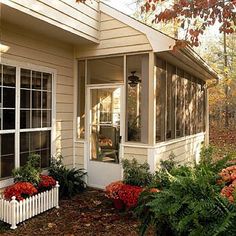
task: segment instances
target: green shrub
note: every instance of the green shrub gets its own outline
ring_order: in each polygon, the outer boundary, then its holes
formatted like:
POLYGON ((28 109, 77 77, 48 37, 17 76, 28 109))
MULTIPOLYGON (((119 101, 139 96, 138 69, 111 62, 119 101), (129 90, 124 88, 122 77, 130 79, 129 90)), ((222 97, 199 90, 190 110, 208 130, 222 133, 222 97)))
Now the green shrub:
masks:
POLYGON ((201 236, 206 235, 236 235, 236 205, 230 203, 227 199, 220 197, 220 190, 222 186, 217 185, 218 173, 221 169, 227 166, 231 157, 226 155, 222 160, 214 162, 212 157, 212 153, 210 149, 203 149, 202 154, 202 161, 194 166, 175 166, 167 170, 162 169, 161 172, 157 173, 158 177, 165 179, 162 191, 158 193, 145 192, 141 195, 136 212, 141 221, 141 227, 140 234, 144 235, 149 225, 154 225, 157 235, 165 236, 180 235, 180 236, 191 235, 201 236))
POLYGON ((53 177, 55 180, 59 181, 60 189, 59 187, 61 197, 68 197, 70 198, 84 189, 86 186, 84 179, 86 172, 82 169, 77 169, 75 168, 69 169, 64 166, 62 161, 63 157, 61 156, 56 157, 58 158, 52 158, 51 163, 49 170, 49 175, 53 177))
POLYGON ((13 171, 14 182, 29 182, 33 184, 35 186, 37 186, 40 180, 40 176, 41 170, 39 166, 40 164, 40 156, 37 154, 30 154, 27 161, 25 165, 21 167, 14 170, 13 171))
POLYGON ((126 159, 124 159, 123 161, 122 159, 123 173, 123 182, 126 184, 137 186, 144 187, 148 185, 152 182, 153 178, 153 176, 150 172, 148 163, 139 164, 136 159, 133 159, 130 161, 126 159))

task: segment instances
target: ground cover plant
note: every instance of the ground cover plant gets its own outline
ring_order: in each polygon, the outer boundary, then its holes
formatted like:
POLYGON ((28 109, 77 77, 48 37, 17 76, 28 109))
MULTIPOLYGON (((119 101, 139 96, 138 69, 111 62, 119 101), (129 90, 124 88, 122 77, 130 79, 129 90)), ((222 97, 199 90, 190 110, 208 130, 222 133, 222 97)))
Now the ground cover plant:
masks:
POLYGON ((220 172, 225 168, 233 165, 229 161, 234 157, 226 156, 220 160, 214 161, 212 148, 204 148, 201 154, 201 162, 192 167, 187 165, 183 166, 174 165, 168 171, 164 166, 159 170, 157 175, 160 180, 157 185, 161 190, 159 193, 143 192, 140 197, 138 206, 136 210, 137 215, 140 219, 142 224, 140 231, 141 235, 144 235, 149 226, 152 225, 155 227, 157 235, 206 235, 236 235, 236 228, 234 227, 236 223, 236 207, 235 203, 230 201, 221 194, 221 189, 227 184, 221 180, 220 172))
POLYGON ((70 169, 65 166, 62 161, 64 157, 60 156, 59 156, 55 158, 52 158, 50 167, 49 168, 49 175, 51 176, 59 182, 60 186, 59 190, 60 192, 60 197, 66 197, 70 198, 85 189, 86 185, 84 178, 85 178, 86 174, 86 172, 82 169, 78 169, 74 168, 70 169))

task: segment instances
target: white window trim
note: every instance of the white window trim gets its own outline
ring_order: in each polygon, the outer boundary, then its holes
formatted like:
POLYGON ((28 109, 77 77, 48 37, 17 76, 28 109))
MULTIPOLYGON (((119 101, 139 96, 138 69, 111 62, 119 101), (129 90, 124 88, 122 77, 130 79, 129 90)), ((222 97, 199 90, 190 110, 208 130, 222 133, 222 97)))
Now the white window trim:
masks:
MULTIPOLYGON (((42 131, 51 130, 51 156, 56 155, 56 86, 57 70, 47 67, 39 65, 23 62, 18 61, 4 58, 0 58, 0 64, 16 67, 16 94, 15 117, 15 130, 4 130, 0 131, 0 134, 7 133, 15 133, 15 168, 20 167, 20 131, 31 131, 29 132, 38 131, 42 131), (33 70, 52 74, 52 100, 51 121, 51 128, 40 128, 24 129, 20 129, 20 68, 24 69, 33 70)), ((0 179, 0 189, 8 186, 13 183, 13 177, 5 178, 0 179)))

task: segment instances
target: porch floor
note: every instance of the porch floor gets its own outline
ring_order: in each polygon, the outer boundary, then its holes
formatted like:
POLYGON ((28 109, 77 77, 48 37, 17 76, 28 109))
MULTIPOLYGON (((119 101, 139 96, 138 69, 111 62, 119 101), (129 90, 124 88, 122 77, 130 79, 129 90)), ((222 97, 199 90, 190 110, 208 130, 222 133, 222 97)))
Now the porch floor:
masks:
MULTIPOLYGON (((6 225, 6 231, 0 233, 0 234, 5 236, 14 235, 20 236, 21 235, 54 235, 75 236, 94 235, 98 236, 100 235, 111 236, 117 235, 134 236, 138 235, 139 222, 137 220, 131 213, 123 212, 119 212, 113 208, 109 200, 104 195, 103 191, 93 189, 89 189, 69 200, 61 200, 59 209, 50 210, 19 225, 17 229, 13 231, 9 229, 9 225, 6 225)), ((153 236, 153 233, 149 234, 153 236)))

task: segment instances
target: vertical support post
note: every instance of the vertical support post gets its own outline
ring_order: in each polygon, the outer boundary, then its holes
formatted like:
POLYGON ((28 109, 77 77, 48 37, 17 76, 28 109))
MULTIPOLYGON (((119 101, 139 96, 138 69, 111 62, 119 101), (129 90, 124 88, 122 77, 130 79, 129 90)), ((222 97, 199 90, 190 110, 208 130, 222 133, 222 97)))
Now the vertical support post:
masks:
POLYGON ((59 188, 60 186, 57 180, 56 183, 56 187, 55 185, 56 189, 56 207, 58 210, 59 206, 59 188))
POLYGON ((208 146, 209 144, 209 100, 207 99, 209 99, 208 95, 209 97, 209 92, 207 88, 206 87, 205 85, 204 104, 205 102, 204 107, 205 110, 204 113, 205 118, 204 116, 205 136, 205 145, 208 146))
POLYGON ((148 143, 150 146, 154 146, 155 145, 156 137, 156 75, 155 58, 155 54, 152 52, 150 52, 149 55, 149 68, 148 87, 148 130, 148 143))
POLYGON ((11 227, 9 228, 13 229, 13 230, 17 228, 16 223, 16 209, 17 203, 16 198, 17 197, 13 196, 11 202, 10 201, 11 205, 11 227))

